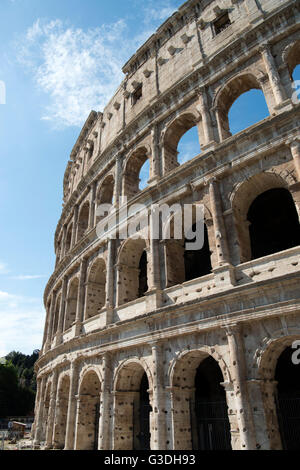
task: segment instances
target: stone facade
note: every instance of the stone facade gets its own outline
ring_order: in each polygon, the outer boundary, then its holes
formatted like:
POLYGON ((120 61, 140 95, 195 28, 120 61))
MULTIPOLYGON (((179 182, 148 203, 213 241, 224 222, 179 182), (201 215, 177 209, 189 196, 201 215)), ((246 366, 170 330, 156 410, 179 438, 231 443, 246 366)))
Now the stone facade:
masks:
POLYGON ((279 421, 286 418, 280 395, 283 356, 300 336, 300 266, 299 262, 300 168, 299 102, 293 94, 292 72, 300 60, 299 2, 290 0, 189 0, 161 26, 123 67, 125 78, 103 113, 91 111, 72 152, 64 178, 64 205, 55 235, 56 267, 46 287, 44 299, 47 313, 42 350, 36 368, 38 386, 34 430, 35 443, 49 448, 119 450, 138 449, 179 450, 217 448, 248 449, 279 449, 290 446, 288 426, 279 421), (95 210, 100 203, 113 203, 118 214, 121 196, 127 196, 130 204, 204 204, 207 240, 206 269, 199 276, 186 275, 185 240, 160 241, 137 235, 124 241, 96 235, 96 226, 100 219, 95 210), (265 254, 253 231, 256 209, 268 192, 268 205, 280 200, 279 219, 286 211, 290 224, 296 213, 296 221, 287 232, 295 232, 294 238, 265 254), (231 135, 228 119, 229 108, 241 94, 252 89, 262 89, 270 116, 236 135, 231 135), (177 163, 177 145, 182 136, 196 125, 202 152, 181 166, 177 163), (148 158, 150 162, 150 178, 146 189, 139 191, 139 171, 148 158), (146 278, 141 292, 141 270, 146 278))

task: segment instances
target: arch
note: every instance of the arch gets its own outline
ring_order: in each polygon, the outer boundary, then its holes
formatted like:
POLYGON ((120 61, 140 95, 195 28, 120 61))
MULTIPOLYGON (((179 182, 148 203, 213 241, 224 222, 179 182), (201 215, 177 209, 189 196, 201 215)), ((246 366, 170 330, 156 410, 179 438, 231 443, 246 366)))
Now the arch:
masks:
POLYGON ((147 243, 144 238, 130 238, 122 244, 119 250, 117 267, 118 269, 118 304, 119 306, 125 303, 135 300, 144 295, 145 291, 142 287, 142 283, 145 286, 149 277, 149 270, 150 268, 148 260, 147 243), (143 265, 140 264, 144 253, 145 252, 143 265))
MULTIPOLYGON (((205 275, 210 273, 212 268, 215 264, 215 240, 211 215, 206 206, 201 203, 194 202, 192 206, 192 214, 191 218, 192 224, 191 230, 195 233, 196 227, 198 220, 198 212, 194 209, 198 206, 203 207, 204 227, 204 243, 202 247, 194 250, 187 245, 193 244, 193 240, 187 240, 185 237, 183 222, 183 213, 177 211, 169 217, 163 228, 163 235, 165 239, 166 279, 166 287, 170 287, 205 275), (176 224, 176 232, 174 229, 176 224)), ((202 223, 200 228, 202 229, 202 223)))
MULTIPOLYGON (((269 437, 271 450, 279 450, 287 446, 284 436, 284 420, 287 420, 289 416, 285 406, 281 409, 282 403, 280 403, 281 397, 285 402, 285 398, 289 399, 289 397, 280 396, 280 375, 278 372, 278 367, 279 360, 292 345, 294 341, 300 341, 300 328, 289 328, 288 336, 282 329, 272 332, 272 336, 265 339, 262 343, 260 348, 256 351, 253 365, 255 374, 260 381, 261 391, 265 416, 267 431, 269 437)), ((292 407, 295 419, 298 411, 298 427, 300 424, 299 401, 296 409, 292 407)), ((299 376, 299 371, 300 365, 293 373, 299 376)), ((289 369, 288 364, 283 364, 286 372, 289 369)), ((300 401, 300 389, 296 398, 300 401)), ((297 446, 299 447, 299 434, 297 446)), ((295 429, 290 430, 295 432, 295 429)))
POLYGON ((65 254, 66 254, 70 251, 72 243, 72 237, 73 227, 73 223, 71 223, 68 228, 67 231, 66 235, 65 248, 65 254))
POLYGON ((63 373, 59 379, 57 390, 57 395, 55 415, 54 440, 54 449, 64 449, 65 445, 66 431, 67 420, 69 399, 70 378, 68 373, 63 373))
POLYGON ((282 54, 282 60, 284 64, 285 62, 288 68, 291 80, 293 81, 292 75, 296 66, 300 64, 300 40, 297 40, 288 45, 284 50, 282 54))
POLYGON ((201 348, 183 352, 173 363, 170 375, 170 385, 173 391, 172 397, 173 405, 173 450, 225 450, 231 448, 230 426, 228 417, 226 395, 222 385, 224 381, 224 371, 227 377, 227 366, 220 367, 220 358, 216 353, 210 354, 212 348, 201 348))
POLYGON ((123 196, 125 196, 129 199, 133 197, 140 192, 139 183, 140 185, 140 173, 143 166, 148 158, 150 162, 150 178, 152 174, 152 166, 151 151, 147 145, 142 145, 144 146, 139 147, 132 152, 125 163, 125 166, 123 178, 123 196))
MULTIPOLYGON (((115 183, 114 178, 111 174, 106 176, 106 177, 102 183, 98 191, 96 199, 96 205, 97 207, 101 205, 102 204, 113 204, 114 186, 115 183)), ((103 217, 96 216, 96 223, 98 223, 102 218, 103 217)))
MULTIPOLYGON (((221 141, 231 136, 229 125, 228 114, 231 107, 236 100, 243 94, 253 89, 260 90, 265 94, 257 78, 254 74, 248 72, 246 73, 240 74, 232 78, 219 89, 214 99, 214 108, 216 113, 219 135, 221 141)), ((269 105, 268 107, 270 112, 269 105)))
POLYGON ((152 379, 148 368, 144 366, 143 361, 133 358, 121 363, 116 372, 114 380, 115 400, 114 408, 115 412, 114 419, 114 450, 145 450, 150 447, 151 408, 150 401, 152 386, 152 379))
POLYGON ((82 206, 79 213, 77 228, 77 242, 81 240, 85 234, 88 229, 89 225, 89 220, 90 204, 87 200, 82 206))
POLYGON ((77 416, 76 437, 75 450, 98 450, 100 406, 101 382, 98 373, 92 369, 88 369, 81 378, 79 389, 78 412, 77 416))
MULTIPOLYGON (((178 146, 179 142, 184 135, 186 133, 192 128, 198 125, 199 120, 199 116, 191 112, 185 112, 178 116, 174 120, 170 122, 163 136, 163 172, 164 174, 174 169, 179 165, 177 155, 178 157, 178 146)), ((199 135, 199 128, 198 133, 199 135)))
POLYGON ((247 214, 247 219, 250 223, 249 228, 251 251, 251 258, 256 259, 300 245, 300 230, 299 219, 293 199, 290 192, 284 188, 275 188, 267 191, 258 196, 252 203, 247 214))
POLYGON ((61 303, 61 294, 59 294, 56 299, 54 314, 53 324, 52 337, 53 337, 56 335, 58 328, 59 315, 61 303))
POLYGON ((65 316, 64 327, 64 331, 68 330, 72 326, 75 321, 76 317, 77 301, 78 297, 79 281, 77 277, 74 277, 70 282, 70 283, 66 300, 66 307, 65 316))
POLYGON ((237 185, 232 193, 231 192, 230 198, 238 240, 240 251, 240 262, 242 263, 251 260, 251 247, 249 231, 248 211, 253 201, 261 194, 271 189, 280 188, 288 189, 288 182, 281 176, 272 172, 262 172, 254 175, 247 180, 237 185))
POLYGON ((101 309, 105 306, 106 298, 106 264, 104 258, 97 258, 92 264, 90 268, 87 276, 86 293, 86 298, 85 311, 84 316, 85 320, 93 317, 97 315, 101 309))

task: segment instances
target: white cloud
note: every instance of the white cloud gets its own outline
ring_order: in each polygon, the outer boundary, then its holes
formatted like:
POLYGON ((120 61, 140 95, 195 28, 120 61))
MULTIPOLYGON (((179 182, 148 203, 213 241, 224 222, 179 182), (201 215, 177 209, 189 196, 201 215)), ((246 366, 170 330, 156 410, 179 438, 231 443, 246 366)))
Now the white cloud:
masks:
POLYGON ((6 355, 13 350, 17 350, 30 355, 34 349, 41 349, 43 331, 45 319, 45 313, 41 299, 34 298, 15 295, 6 292, 0 291, 0 319, 1 323, 0 336, 0 358, 6 355))
POLYGON ((5 274, 9 271, 8 270, 6 263, 0 261, 0 274, 5 274))
POLYGON ((20 38, 16 45, 18 50, 17 56, 20 63, 27 68, 32 75, 36 84, 49 98, 49 104, 42 118, 61 128, 69 126, 82 126, 91 110, 102 110, 111 98, 124 77, 121 69, 124 64, 136 50, 154 31, 159 24, 177 9, 171 0, 149 0, 146 6, 137 10, 135 22, 136 26, 132 33, 125 19, 121 19, 113 23, 85 30, 74 27, 58 19, 49 22, 39 19, 28 29, 24 37, 20 38))
POLYGON ((39 20, 27 30, 25 46, 21 47, 18 55, 19 61, 33 73, 34 80, 41 90, 50 96, 50 104, 42 118, 55 123, 57 127, 74 126, 81 126, 92 109, 98 110, 103 109, 123 79, 122 66, 134 50, 141 37, 131 40, 125 40, 127 27, 124 21, 120 20, 115 23, 84 31, 80 29, 69 27, 59 20, 46 23, 39 20))
POLYGON ((23 281, 28 280, 41 279, 47 277, 44 275, 16 275, 18 276, 14 276, 10 277, 10 279, 23 281))

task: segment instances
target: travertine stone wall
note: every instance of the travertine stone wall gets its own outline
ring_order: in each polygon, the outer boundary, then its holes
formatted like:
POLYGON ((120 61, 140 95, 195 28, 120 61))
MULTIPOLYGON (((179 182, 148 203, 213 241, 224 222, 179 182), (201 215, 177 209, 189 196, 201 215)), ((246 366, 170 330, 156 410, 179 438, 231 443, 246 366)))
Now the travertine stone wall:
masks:
MULTIPOLYGON (((197 369, 208 358, 213 358, 221 374, 226 408, 224 422, 228 428, 231 449, 282 449, 276 405, 277 385, 275 379, 276 364, 282 352, 300 337, 299 245, 258 259, 252 259, 247 213, 252 203, 261 193, 281 187, 290 193, 297 212, 300 217, 300 164, 299 103, 294 93, 292 75, 300 60, 299 2, 291 0, 189 0, 160 27, 124 66, 124 80, 102 113, 91 111, 71 154, 64 177, 64 205, 55 235, 56 266, 45 290, 46 319, 42 351, 36 366, 38 388, 34 430, 35 443, 50 448, 81 449, 138 449, 149 431, 151 449, 194 449, 197 438, 196 401, 201 389, 195 389, 197 369), (121 220, 125 220, 120 203, 125 195, 130 209, 135 204, 203 204, 210 254, 211 272, 186 282, 184 267, 184 240, 154 241, 137 225, 135 237, 123 240, 97 236, 96 225, 106 217, 97 215, 98 204, 112 203, 121 220), (241 94, 252 89, 262 90, 270 116, 237 134, 231 135, 228 117, 229 108, 241 94), (183 134, 196 125, 201 153, 182 165, 178 163, 178 144, 183 134), (148 291, 139 297, 140 258, 145 251, 147 260, 146 268, 148 291), (147 158, 151 165, 147 189, 139 191, 139 172, 147 158), (148 381, 148 392, 140 388, 145 373, 148 381)), ((174 217, 171 221, 171 233, 176 222, 174 217)))

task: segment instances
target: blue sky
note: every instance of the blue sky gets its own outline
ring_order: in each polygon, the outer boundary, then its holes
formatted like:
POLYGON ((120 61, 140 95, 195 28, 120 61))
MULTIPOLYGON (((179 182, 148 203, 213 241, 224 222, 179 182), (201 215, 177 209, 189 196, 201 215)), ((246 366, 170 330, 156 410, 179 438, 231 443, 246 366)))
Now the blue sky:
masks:
MULTIPOLYGON (((0 79, 6 85, 6 104, 0 104, 0 218, 1 222, 0 241, 0 357, 16 349, 28 354, 41 347, 45 313, 43 305, 43 293, 46 283, 54 268, 54 232, 62 209, 62 181, 68 158, 82 126, 91 109, 101 111, 123 78, 121 67, 158 26, 182 4, 180 0, 31 0, 0 0, 1 9, 0 24, 0 48, 1 54, 0 79)), ((191 130, 180 144, 180 158, 182 162, 199 153, 195 131, 191 130)), ((240 125, 241 108, 236 112, 235 123, 240 125)), ((264 115, 263 106, 257 104, 253 109, 259 108, 264 115)))

